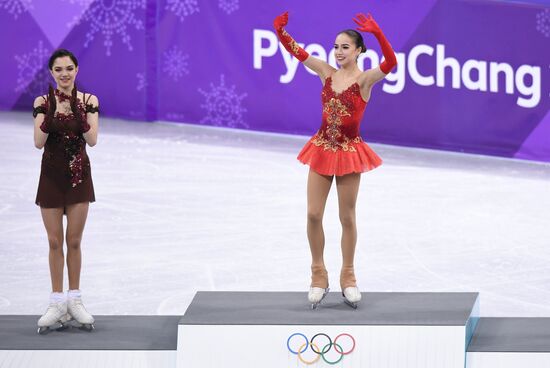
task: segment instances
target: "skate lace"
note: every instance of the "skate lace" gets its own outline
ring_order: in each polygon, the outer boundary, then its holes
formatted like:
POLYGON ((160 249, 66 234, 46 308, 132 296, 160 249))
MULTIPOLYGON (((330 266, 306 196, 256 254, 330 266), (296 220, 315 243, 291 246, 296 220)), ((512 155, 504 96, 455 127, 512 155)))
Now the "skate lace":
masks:
POLYGON ((85 313, 87 313, 85 308, 81 300, 79 299, 75 299, 72 301, 72 305, 71 307, 72 311, 78 314, 85 313))
POLYGON ((61 305, 58 303, 50 303, 47 308, 46 310, 46 314, 47 313, 52 311, 56 313, 61 310, 62 310, 61 305))

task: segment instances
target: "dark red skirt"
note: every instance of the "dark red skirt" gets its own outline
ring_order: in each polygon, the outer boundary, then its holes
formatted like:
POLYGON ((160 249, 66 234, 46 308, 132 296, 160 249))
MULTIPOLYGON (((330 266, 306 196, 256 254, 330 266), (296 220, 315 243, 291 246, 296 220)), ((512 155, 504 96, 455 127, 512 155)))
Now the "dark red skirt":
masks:
POLYGON ((68 205, 84 202, 95 202, 95 196, 92 179, 90 162, 87 154, 83 154, 83 171, 82 182, 73 187, 71 181, 68 162, 63 154, 56 154, 46 151, 43 154, 38 189, 35 203, 41 207, 46 208, 64 208, 68 205))

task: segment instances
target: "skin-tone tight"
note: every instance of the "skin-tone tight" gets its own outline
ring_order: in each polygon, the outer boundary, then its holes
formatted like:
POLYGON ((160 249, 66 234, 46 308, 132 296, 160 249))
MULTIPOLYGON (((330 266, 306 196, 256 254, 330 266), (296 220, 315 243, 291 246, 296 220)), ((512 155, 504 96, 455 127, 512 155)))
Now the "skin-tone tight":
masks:
MULTIPOLYGON (((309 173, 307 187, 307 232, 312 258, 312 268, 320 267, 325 268, 323 255, 324 251, 325 240, 322 221, 328 194, 333 181, 334 176, 329 176, 321 175, 310 169, 309 173)), ((336 176, 336 183, 338 198, 339 212, 339 216, 342 227, 341 250, 342 248, 342 268, 353 267, 357 235, 355 209, 360 181, 360 174, 354 173, 343 176, 336 176)))
POLYGON ((69 289, 79 289, 81 264, 81 240, 88 212, 89 202, 84 202, 66 206, 67 224, 65 237, 63 231, 63 208, 41 208, 42 219, 47 232, 49 247, 49 263, 52 288, 53 292, 63 292, 63 275, 65 259, 63 249, 64 238, 67 245, 67 256, 66 260, 68 269, 69 289))

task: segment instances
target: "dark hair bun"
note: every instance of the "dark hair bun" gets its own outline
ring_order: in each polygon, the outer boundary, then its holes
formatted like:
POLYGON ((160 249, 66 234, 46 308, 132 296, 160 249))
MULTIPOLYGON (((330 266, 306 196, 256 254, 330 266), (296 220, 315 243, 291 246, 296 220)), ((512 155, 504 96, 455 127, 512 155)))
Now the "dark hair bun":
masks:
POLYGON ((361 53, 362 53, 366 52, 366 48, 362 35, 357 31, 353 29, 348 29, 343 31, 339 32, 339 34, 345 34, 349 36, 354 42, 357 48, 361 48, 361 53))

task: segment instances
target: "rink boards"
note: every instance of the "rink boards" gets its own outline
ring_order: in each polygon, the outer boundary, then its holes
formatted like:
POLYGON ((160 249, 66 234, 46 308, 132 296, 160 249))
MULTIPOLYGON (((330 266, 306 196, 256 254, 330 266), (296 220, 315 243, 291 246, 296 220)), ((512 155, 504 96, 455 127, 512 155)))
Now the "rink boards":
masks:
POLYGON ((434 367, 501 368, 524 367, 537 368, 550 367, 550 318, 479 318, 479 295, 475 293, 363 293, 363 300, 356 311, 343 303, 339 294, 331 292, 317 310, 310 310, 305 293, 215 292, 198 292, 184 316, 97 316, 95 331, 87 332, 75 328, 43 335, 36 334, 37 316, 0 315, 0 367, 158 367, 162 368, 215 367, 325 367, 430 368, 434 367), (316 351, 326 350, 324 354, 316 354, 309 343, 313 337, 316 351))

